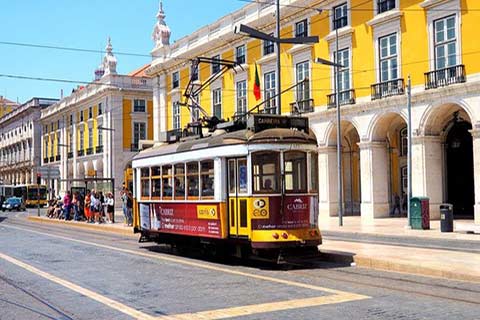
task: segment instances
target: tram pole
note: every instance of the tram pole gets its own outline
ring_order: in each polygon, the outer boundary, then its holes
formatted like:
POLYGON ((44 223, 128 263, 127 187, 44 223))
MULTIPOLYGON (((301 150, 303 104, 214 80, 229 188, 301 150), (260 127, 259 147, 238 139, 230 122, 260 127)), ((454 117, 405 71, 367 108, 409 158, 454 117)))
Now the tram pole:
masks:
POLYGON ((412 186, 412 139, 411 116, 411 78, 409 74, 407 82, 407 112, 408 120, 407 118, 408 123, 407 127, 408 129, 408 145, 407 154, 408 158, 407 169, 407 180, 408 178, 407 187, 407 228, 411 228, 410 215, 411 217, 411 208, 412 186))

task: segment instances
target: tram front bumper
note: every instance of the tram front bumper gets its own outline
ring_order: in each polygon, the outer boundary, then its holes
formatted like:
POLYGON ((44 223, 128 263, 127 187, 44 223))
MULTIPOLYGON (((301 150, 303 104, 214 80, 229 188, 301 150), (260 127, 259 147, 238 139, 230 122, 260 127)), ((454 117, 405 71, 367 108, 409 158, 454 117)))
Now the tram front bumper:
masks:
POLYGON ((288 248, 297 247, 308 247, 317 246, 322 243, 322 238, 318 229, 304 229, 282 230, 253 230, 251 241, 252 248, 261 249, 288 248))

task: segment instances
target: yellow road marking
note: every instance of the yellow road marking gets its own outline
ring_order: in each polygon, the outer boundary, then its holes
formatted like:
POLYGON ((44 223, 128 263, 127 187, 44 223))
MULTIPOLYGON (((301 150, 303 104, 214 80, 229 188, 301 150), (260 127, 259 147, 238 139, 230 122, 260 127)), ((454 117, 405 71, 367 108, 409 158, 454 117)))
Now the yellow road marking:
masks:
POLYGON ((21 261, 7 255, 0 253, 0 258, 1 258, 24 269, 51 281, 99 302, 109 307, 119 311, 132 317, 139 319, 155 319, 155 318, 137 310, 120 303, 116 301, 96 293, 96 292, 87 289, 66 280, 60 278, 38 269, 21 261))
MULTIPOLYGON (((296 308, 326 304, 345 302, 371 298, 367 296, 303 283, 248 273, 186 260, 179 258, 164 256, 157 254, 152 254, 95 243, 57 235, 50 234, 18 227, 4 225, 4 227, 16 229, 51 237, 57 238, 115 251, 140 256, 206 269, 251 278, 293 286, 318 291, 332 293, 333 295, 312 298, 291 300, 254 305, 244 306, 194 313, 176 315, 174 319, 218 319, 230 317, 235 317, 238 312, 241 315, 251 314, 296 308)), ((172 319, 172 317, 165 317, 163 316, 156 319, 172 319)), ((153 317, 149 316, 145 319, 153 319, 153 317)))
POLYGON ((186 320, 221 319, 235 317, 246 316, 260 313, 273 312, 293 309, 340 303, 366 299, 368 297, 361 295, 344 293, 346 294, 339 294, 302 299, 296 299, 284 301, 251 305, 236 307, 192 313, 175 315, 174 318, 177 320, 186 320))

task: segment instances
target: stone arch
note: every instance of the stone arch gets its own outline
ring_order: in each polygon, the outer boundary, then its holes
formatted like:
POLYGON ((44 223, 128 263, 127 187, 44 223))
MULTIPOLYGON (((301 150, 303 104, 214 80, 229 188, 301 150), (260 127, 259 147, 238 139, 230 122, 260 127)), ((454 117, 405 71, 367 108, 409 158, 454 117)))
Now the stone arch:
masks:
POLYGON ((418 131, 419 135, 444 135, 448 128, 448 124, 451 120, 451 116, 457 111, 460 118, 467 120, 471 123, 475 123, 474 113, 470 105, 469 105, 462 100, 451 99, 449 100, 429 105, 421 116, 418 131))
POLYGON ((402 120, 405 124, 407 121, 407 117, 404 113, 396 111, 388 111, 381 113, 375 114, 369 123, 367 131, 367 141, 383 141, 390 126, 395 126, 399 124, 402 120))

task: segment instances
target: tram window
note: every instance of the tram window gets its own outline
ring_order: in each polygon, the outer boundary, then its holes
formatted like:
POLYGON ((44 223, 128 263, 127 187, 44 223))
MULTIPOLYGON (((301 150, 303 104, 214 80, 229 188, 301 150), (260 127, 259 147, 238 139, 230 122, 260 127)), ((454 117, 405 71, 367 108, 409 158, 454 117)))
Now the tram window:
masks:
POLYGON ((175 197, 174 195, 175 200, 184 200, 185 198, 185 166, 182 162, 182 164, 176 164, 174 167, 174 191, 175 197))
POLYGON ((311 178, 311 192, 318 192, 318 155, 315 151, 310 154, 311 158, 310 176, 311 178))
POLYGON ((277 152, 267 151, 269 152, 258 152, 252 154, 252 158, 254 193, 279 193, 279 153, 277 152))
POLYGON ((230 159, 231 160, 228 160, 229 175, 228 179, 229 181, 229 193, 231 194, 235 194, 236 190, 236 174, 235 159, 230 159))
POLYGON ((140 172, 141 180, 141 198, 149 198, 150 196, 150 168, 141 168, 140 172))
POLYGON ((285 191, 289 193, 302 192, 306 192, 307 190, 306 158, 306 153, 298 151, 289 151, 284 153, 284 162, 285 184, 285 191))
POLYGON ((161 174, 160 167, 152 167, 151 170, 151 194, 152 198, 160 199, 161 193, 161 174))
POLYGON ((187 195, 188 199, 198 199, 199 193, 199 167, 198 162, 189 162, 191 163, 187 163, 187 191, 188 189, 187 195))
POLYGON ((214 195, 214 164, 213 160, 208 160, 206 161, 202 161, 201 164, 201 193, 202 199, 213 199, 214 195))
POLYGON ((170 165, 165 165, 167 166, 162 166, 162 199, 167 200, 171 200, 172 198, 172 166, 170 165))

